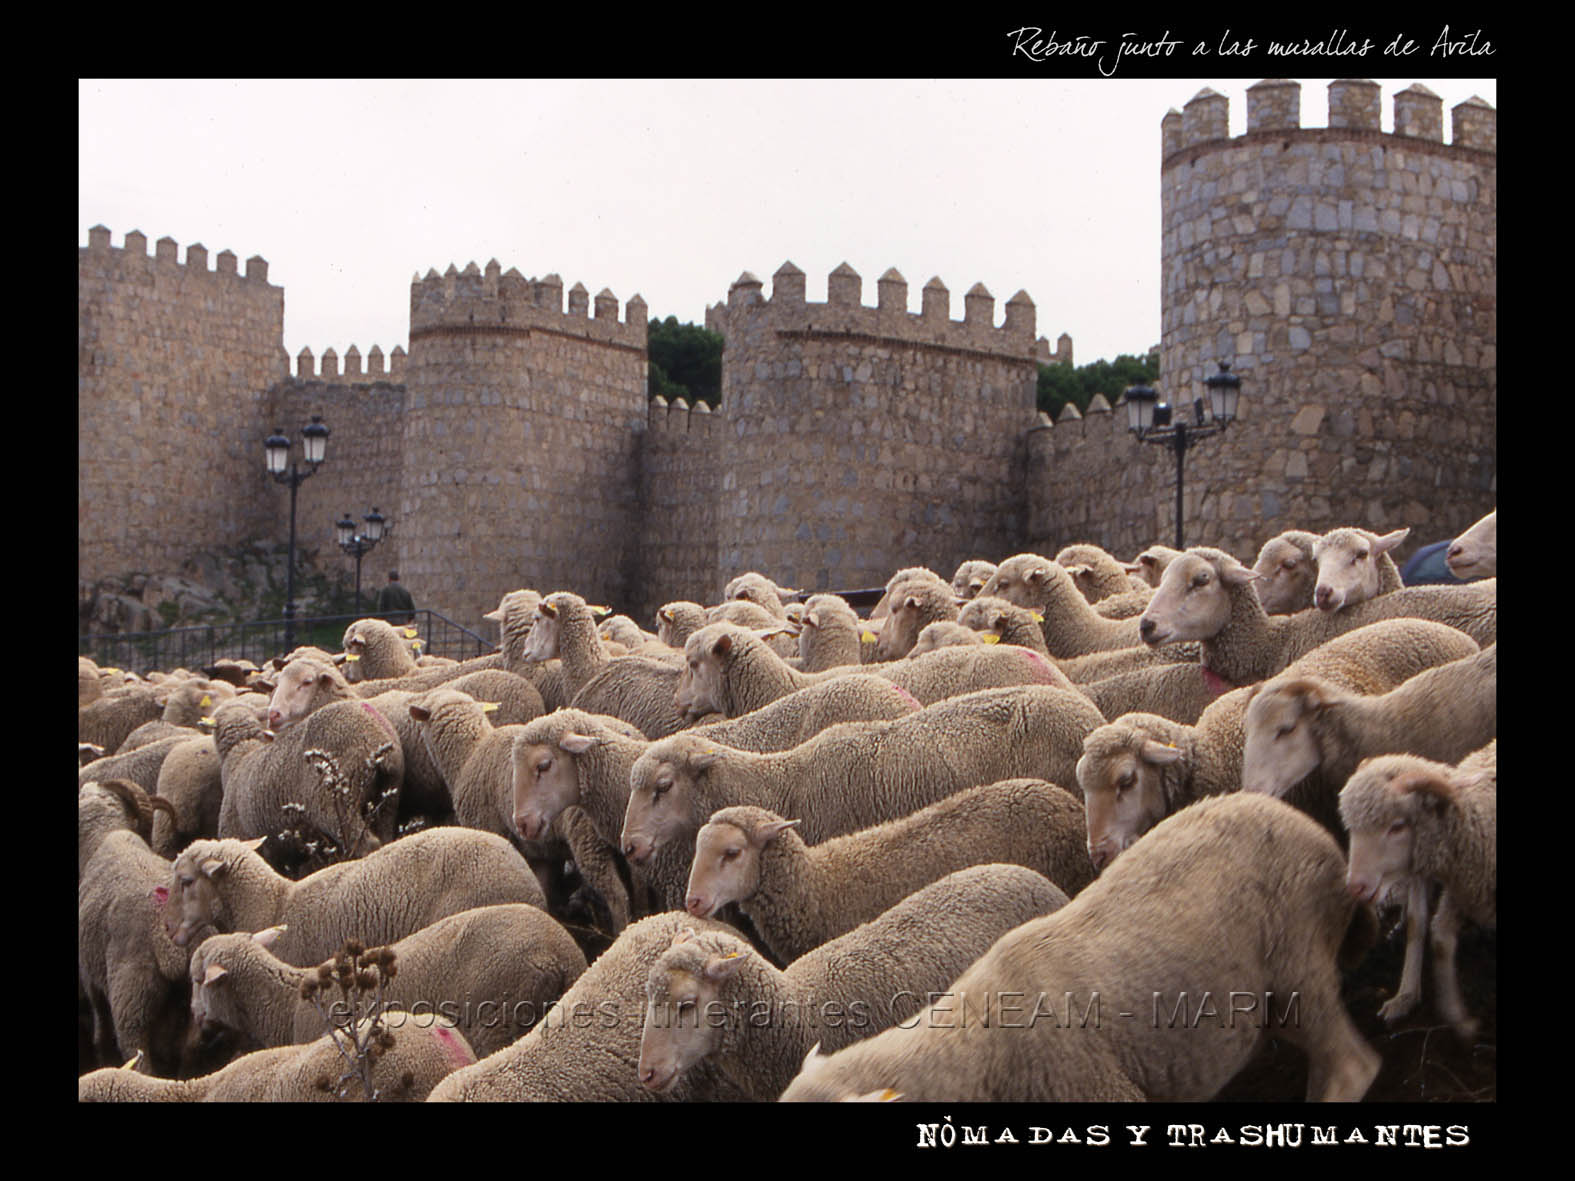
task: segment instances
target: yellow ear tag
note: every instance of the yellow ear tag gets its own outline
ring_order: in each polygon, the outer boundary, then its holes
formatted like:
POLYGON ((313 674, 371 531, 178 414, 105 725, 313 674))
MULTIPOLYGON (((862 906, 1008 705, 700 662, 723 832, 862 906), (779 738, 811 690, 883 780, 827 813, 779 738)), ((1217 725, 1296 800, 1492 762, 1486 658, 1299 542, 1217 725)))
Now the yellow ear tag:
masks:
POLYGON ((863 631, 861 634, 861 642, 868 643, 872 643, 877 642, 877 637, 874 633, 867 631, 863 631))
POLYGON ((216 725, 215 718, 211 716, 205 716, 199 719, 200 724, 211 725, 216 725))
POLYGON ((1033 619, 1037 622, 1044 622, 1044 615, 1037 612, 1031 612, 1033 619))
POLYGON ((359 660, 360 656, 356 654, 346 654, 345 659, 348 662, 354 662, 359 660))
POLYGON ((982 642, 986 644, 995 644, 1000 642, 1000 636, 993 633, 984 633, 982 636, 982 642))
POLYGON ((407 638, 416 638, 419 632, 413 628, 407 628, 404 633, 407 638))
POLYGON ((499 707, 499 703, 487 702, 480 703, 484 713, 488 713, 496 711, 499 707))
POLYGON ((199 704, 202 707, 209 707, 211 704, 211 697, 208 695, 204 695, 199 704))

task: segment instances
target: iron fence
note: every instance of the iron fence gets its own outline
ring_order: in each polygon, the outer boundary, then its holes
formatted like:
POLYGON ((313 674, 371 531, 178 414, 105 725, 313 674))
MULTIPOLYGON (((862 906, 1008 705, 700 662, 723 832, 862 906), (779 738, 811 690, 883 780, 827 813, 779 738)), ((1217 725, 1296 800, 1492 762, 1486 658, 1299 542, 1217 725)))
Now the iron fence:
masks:
MULTIPOLYGON (((286 620, 278 619, 168 629, 155 632, 79 635, 79 655, 88 656, 101 666, 121 668, 141 674, 180 667, 193 669, 211 665, 221 658, 247 659, 259 665, 276 656, 285 656, 284 639, 286 620)), ((426 654, 463 660, 497 651, 497 645, 438 612, 417 608, 415 624, 426 654)), ((374 617, 363 614, 297 617, 294 624, 297 645, 315 645, 334 652, 341 650, 344 629, 356 619, 374 617)))

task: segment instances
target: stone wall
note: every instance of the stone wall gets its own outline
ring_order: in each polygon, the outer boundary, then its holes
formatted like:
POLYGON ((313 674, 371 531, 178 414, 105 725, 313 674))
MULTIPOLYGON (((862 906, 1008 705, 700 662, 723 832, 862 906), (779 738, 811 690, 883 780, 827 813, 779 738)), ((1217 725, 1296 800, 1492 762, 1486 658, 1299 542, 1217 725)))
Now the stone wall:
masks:
POLYGON ((647 429, 642 438, 640 458, 640 574, 628 608, 640 625, 654 631, 654 613, 662 604, 680 599, 713 602, 720 598, 725 580, 718 582, 717 535, 719 480, 718 450, 726 419, 698 400, 692 408, 681 397, 671 405, 659 396, 649 402, 647 429))
POLYGON ((949 293, 937 277, 924 286, 921 314, 907 312, 907 283, 894 269, 880 277, 876 308, 861 304, 861 279, 846 263, 829 276, 827 303, 806 303, 804 274, 788 262, 774 275, 772 297, 764 299, 760 281, 746 272, 729 290, 728 302, 708 310, 707 326, 724 335, 717 555, 720 576, 752 569, 808 591, 881 585, 900 566, 923 564, 948 573, 962 560, 982 554, 1005 557, 1022 534, 1026 431, 1035 421, 1036 360, 1049 358, 1048 344, 1034 339, 1034 304, 1021 291, 1007 303, 1003 325, 994 324, 994 298, 979 284, 966 294, 964 320, 950 320, 949 293))
POLYGON ((412 282, 402 466, 394 542, 402 578, 417 599, 476 629, 505 591, 528 585, 545 591, 572 588, 594 600, 625 603, 638 573, 638 442, 647 419, 646 307, 635 295, 620 323, 616 298, 604 290, 592 301, 578 283, 569 292, 566 312, 558 276, 531 281, 493 261, 483 271, 474 265, 412 282))
MULTIPOLYGON (((1231 360, 1244 382, 1239 420, 1224 435, 1202 442, 1188 455, 1185 506, 1187 543, 1217 545, 1250 560, 1264 539, 1284 529, 1358 524, 1378 532, 1412 526, 1401 560, 1420 544, 1450 537, 1492 508, 1496 500, 1496 136, 1494 111, 1474 98, 1453 109, 1453 143, 1442 143, 1441 101, 1419 86, 1394 96, 1396 136, 1379 131, 1377 85, 1343 80, 1330 85, 1331 128, 1300 128, 1298 84, 1274 78, 1250 88, 1246 135, 1228 138, 1228 99, 1207 89, 1162 122, 1163 299, 1160 390, 1190 403, 1219 359, 1231 360)), ((1048 552, 1070 540, 1093 540, 1124 554, 1174 535, 1174 465, 1170 452, 1134 442, 1117 413, 1063 419, 1029 444, 1039 471, 1029 544, 1048 552)))
POLYGON ((261 393, 288 371, 282 347, 283 289, 267 282, 268 263, 254 255, 240 274, 234 252, 221 251, 210 271, 205 247, 191 244, 182 263, 174 239, 161 238, 150 258, 144 234, 131 230, 120 248, 111 246, 109 229, 95 225, 79 255, 78 532, 79 578, 88 582, 133 571, 176 572, 216 539, 255 535, 269 511, 266 504, 234 492, 237 471, 263 471, 262 442, 268 432, 261 406, 261 393))

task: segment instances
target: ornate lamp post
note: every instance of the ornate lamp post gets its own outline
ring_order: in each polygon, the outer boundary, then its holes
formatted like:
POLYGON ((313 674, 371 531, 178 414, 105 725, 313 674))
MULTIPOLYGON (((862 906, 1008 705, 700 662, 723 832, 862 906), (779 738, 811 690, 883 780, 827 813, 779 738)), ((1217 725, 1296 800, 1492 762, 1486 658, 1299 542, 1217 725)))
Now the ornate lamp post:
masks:
POLYGON ((285 626, 285 646, 287 651, 294 648, 294 620, 296 609, 294 598, 294 577, 296 538, 296 515, 297 493, 300 484, 313 475, 324 460, 330 431, 318 415, 313 415, 310 423, 302 428, 303 454, 308 468, 302 472, 291 458, 291 440, 279 429, 265 441, 267 469, 276 481, 290 486, 290 528, 287 561, 286 601, 284 606, 285 626))
POLYGON ((1184 549, 1183 497, 1184 485, 1184 462, 1186 450, 1197 441, 1222 432, 1236 416, 1242 378, 1229 372, 1229 362, 1219 361, 1220 371, 1204 380, 1208 398, 1208 414, 1205 416, 1204 399, 1195 397, 1192 406, 1192 423, 1187 422, 1177 408, 1158 402, 1159 395, 1153 388, 1142 385, 1131 386, 1125 391, 1130 429, 1140 442, 1171 445, 1176 457, 1176 549, 1184 549))
POLYGON ((360 610, 361 566, 363 557, 386 535, 387 529, 386 519, 375 506, 364 518, 365 533, 356 533, 356 523, 347 512, 344 518, 336 523, 337 541, 341 549, 348 555, 354 557, 356 564, 355 597, 356 611, 360 610))

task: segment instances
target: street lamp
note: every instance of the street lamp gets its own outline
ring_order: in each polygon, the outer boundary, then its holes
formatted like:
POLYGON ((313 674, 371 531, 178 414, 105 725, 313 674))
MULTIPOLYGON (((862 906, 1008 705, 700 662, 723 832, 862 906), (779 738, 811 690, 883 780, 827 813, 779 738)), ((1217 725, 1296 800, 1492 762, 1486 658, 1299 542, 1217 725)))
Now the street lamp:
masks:
POLYGON ((279 483, 290 485, 290 529, 287 559, 285 617, 285 647, 287 652, 294 648, 294 620, 296 609, 294 598, 294 583, 297 491, 302 482, 314 475, 325 458, 327 441, 330 431, 318 415, 313 415, 310 423, 302 428, 304 458, 309 468, 301 471, 290 457, 291 441, 279 428, 265 442, 267 472, 279 483))
POLYGON ((386 534, 386 519, 375 506, 372 511, 363 518, 365 529, 363 533, 356 533, 356 523, 347 512, 344 518, 336 522, 337 542, 346 554, 355 558, 356 564, 355 599, 356 609, 360 609, 359 595, 361 584, 361 563, 363 558, 386 534))
POLYGON ((1192 422, 1188 423, 1178 408, 1159 402, 1159 394, 1152 388, 1141 384, 1130 387, 1125 391, 1129 428, 1140 442, 1172 445, 1176 458, 1176 549, 1184 549, 1183 525, 1184 458, 1187 448, 1199 440, 1222 432, 1236 418, 1242 378, 1229 372, 1229 362, 1219 361, 1220 371, 1204 380, 1208 401, 1208 414, 1202 398, 1194 398, 1192 405, 1192 422))

